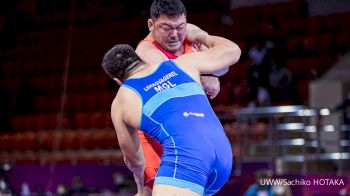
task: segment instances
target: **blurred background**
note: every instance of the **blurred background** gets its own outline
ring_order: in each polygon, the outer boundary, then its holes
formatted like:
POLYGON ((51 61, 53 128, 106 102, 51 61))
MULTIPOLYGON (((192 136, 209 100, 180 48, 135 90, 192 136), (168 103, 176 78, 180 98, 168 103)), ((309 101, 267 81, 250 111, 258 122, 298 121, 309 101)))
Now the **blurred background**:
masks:
MULTIPOLYGON (((222 122, 232 144, 235 160, 231 179, 217 195, 248 195, 253 191, 278 195, 347 195, 350 191, 350 133, 350 52, 350 1, 343 0, 183 0, 188 12, 188 22, 195 24, 211 34, 223 36, 237 43, 243 51, 239 62, 230 69, 229 73, 221 77, 221 92, 211 103, 222 122), (311 185, 300 184, 287 187, 263 187, 257 182, 262 178, 311 181, 311 185), (337 183, 326 186, 324 178, 337 183)), ((147 22, 151 0, 13 0, 0 2, 0 189, 0 194, 17 195, 47 195, 102 194, 129 195, 135 192, 132 175, 124 165, 110 117, 110 105, 119 87, 103 72, 100 65, 104 53, 117 43, 127 43, 135 47, 148 33, 147 22)))

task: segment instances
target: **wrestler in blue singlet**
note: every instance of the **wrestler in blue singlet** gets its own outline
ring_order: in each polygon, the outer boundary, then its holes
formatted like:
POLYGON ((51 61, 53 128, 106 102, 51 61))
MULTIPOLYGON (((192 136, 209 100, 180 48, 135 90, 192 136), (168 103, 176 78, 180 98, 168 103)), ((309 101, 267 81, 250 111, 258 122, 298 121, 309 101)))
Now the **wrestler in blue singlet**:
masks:
POLYGON ((231 146, 220 122, 211 107, 203 88, 193 79, 171 60, 161 63, 153 73, 147 76, 139 78, 130 78, 123 83, 123 86, 130 88, 138 94, 142 101, 142 115, 139 128, 159 142, 163 148, 163 154, 155 182, 155 184, 166 184, 190 189, 200 194, 214 194, 223 186, 228 179, 230 175, 232 167, 232 155, 231 146))

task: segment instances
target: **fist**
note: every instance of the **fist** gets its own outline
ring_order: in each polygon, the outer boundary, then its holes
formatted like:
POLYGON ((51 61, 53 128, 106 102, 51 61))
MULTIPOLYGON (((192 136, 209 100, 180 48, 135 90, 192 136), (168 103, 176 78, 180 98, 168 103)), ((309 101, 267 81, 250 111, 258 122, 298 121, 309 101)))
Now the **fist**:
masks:
POLYGON ((218 78, 219 77, 209 76, 201 76, 201 83, 208 96, 211 98, 209 99, 214 99, 218 94, 220 90, 220 82, 218 78))
POLYGON ((191 42, 197 42, 202 43, 207 35, 209 34, 198 27, 198 26, 191 24, 188 23, 187 26, 187 39, 191 42))

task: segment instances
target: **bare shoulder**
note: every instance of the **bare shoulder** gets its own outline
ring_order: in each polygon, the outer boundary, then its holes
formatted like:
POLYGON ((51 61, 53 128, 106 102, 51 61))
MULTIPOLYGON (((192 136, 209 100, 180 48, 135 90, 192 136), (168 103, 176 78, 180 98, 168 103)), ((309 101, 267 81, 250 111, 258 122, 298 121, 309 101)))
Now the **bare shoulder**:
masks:
POLYGON ((111 112, 112 118, 115 118, 115 120, 126 122, 129 125, 133 127, 137 127, 138 125, 139 120, 142 108, 142 105, 141 100, 137 93, 130 89, 124 86, 121 86, 118 91, 118 92, 113 101, 111 107, 111 112))
POLYGON ((150 49, 150 48, 154 47, 152 41, 153 41, 153 37, 151 33, 149 33, 144 39, 140 41, 135 50, 137 52, 135 53, 142 52, 144 50, 150 49))
POLYGON ((143 60, 147 63, 150 64, 158 64, 163 61, 166 60, 167 60, 167 58, 158 48, 154 46, 152 42, 146 41, 142 41, 137 47, 135 51, 140 57, 143 60))
POLYGON ((121 86, 118 91, 112 103, 112 109, 115 108, 121 108, 122 105, 128 104, 128 103, 131 99, 132 98, 136 95, 137 96, 135 92, 134 92, 130 89, 126 87, 122 86, 121 86))
POLYGON ((196 54, 194 53, 189 53, 182 55, 179 57, 173 60, 179 67, 193 78, 198 82, 200 83, 200 75, 199 71, 196 67, 196 63, 200 63, 199 62, 198 60, 197 62, 195 57, 201 52, 196 52, 196 54))
POLYGON ((151 43, 153 42, 143 40, 143 41, 140 42, 137 46, 135 51, 137 52, 135 53, 139 53, 137 54, 141 53, 146 50, 151 49, 156 47, 151 43))
POLYGON ((194 52, 192 53, 188 53, 184 54, 173 60, 175 62, 181 67, 186 69, 186 68, 190 67, 191 68, 196 68, 194 67, 196 63, 200 62, 198 57, 201 56, 202 52, 194 52))

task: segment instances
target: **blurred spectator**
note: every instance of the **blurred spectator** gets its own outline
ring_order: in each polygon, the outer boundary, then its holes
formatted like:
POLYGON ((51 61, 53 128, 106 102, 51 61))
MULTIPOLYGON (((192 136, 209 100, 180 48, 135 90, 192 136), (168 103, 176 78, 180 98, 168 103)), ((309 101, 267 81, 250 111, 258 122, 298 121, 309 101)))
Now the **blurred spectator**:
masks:
POLYGON ((349 196, 350 194, 350 184, 344 187, 344 188, 339 191, 339 195, 342 196, 349 196))
POLYGON ((45 194, 40 186, 40 185, 37 184, 34 189, 33 194, 33 196, 44 196, 45 194))
POLYGON ((289 99, 289 92, 288 90, 291 83, 292 75, 292 73, 287 69, 277 64, 271 64, 271 71, 269 75, 269 82, 271 90, 271 93, 273 101, 282 101, 288 99, 289 99))
POLYGON ((35 98, 38 96, 43 95, 46 93, 33 85, 29 77, 26 73, 22 72, 21 74, 20 83, 15 95, 16 99, 16 110, 18 114, 32 114, 36 112, 35 102, 35 98))
POLYGON ((72 184, 69 192, 69 195, 84 195, 84 194, 86 191, 84 187, 83 183, 80 177, 78 176, 74 176, 72 180, 72 184))
POLYGON ((262 75, 263 71, 261 71, 257 65, 251 65, 248 70, 248 79, 249 89, 248 100, 250 100, 248 107, 254 107, 252 108, 259 107, 266 107, 271 106, 270 94, 269 93, 266 87, 267 85, 263 76, 262 75))
POLYGON ((258 66, 262 65, 262 64, 269 49, 274 48, 274 44, 271 42, 266 42, 260 35, 256 35, 251 39, 255 39, 254 40, 252 47, 249 49, 248 54, 249 57, 252 62, 252 64, 254 64, 258 66))
POLYGON ((1 73, 0 74, 0 109, 0 132, 4 131, 8 131, 11 130, 11 126, 9 120, 11 113, 11 104, 12 94, 11 90, 4 85, 3 84, 1 73))
MULTIPOLYGON (((292 192, 290 186, 289 186, 285 184, 280 184, 282 185, 273 185, 272 188, 271 187, 274 196, 292 196, 292 192)), ((283 179, 275 179, 278 180, 285 180, 283 179)))
POLYGON ((271 99, 273 103, 284 101, 292 100, 291 95, 293 94, 289 91, 293 88, 291 88, 292 80, 292 72, 286 68, 282 66, 282 61, 279 57, 279 55, 276 50, 271 50, 268 55, 266 59, 266 63, 267 63, 270 69, 269 75, 268 76, 271 99))
POLYGON ((250 108, 263 107, 267 107, 271 106, 271 102, 270 97, 268 90, 264 87, 260 86, 258 86, 256 91, 255 92, 251 94, 251 100, 248 105, 247 107, 250 108))
POLYGON ((67 185, 63 183, 60 183, 57 188, 56 193, 57 196, 68 196, 69 194, 67 185))
POLYGON ((0 176, 0 194, 1 196, 12 195, 12 193, 8 185, 8 184, 3 176, 0 176))
POLYGON ((271 186, 272 188, 272 186, 265 182, 272 177, 270 173, 266 170, 258 170, 255 174, 255 178, 256 182, 254 184, 250 185, 244 195, 247 196, 258 196, 262 195, 267 196, 272 196, 273 194, 271 186))
POLYGON ((134 186, 132 181, 125 177, 122 173, 118 172, 114 172, 116 173, 113 173, 113 181, 116 188, 115 191, 118 193, 131 193, 136 192, 136 188, 134 186))
POLYGON ((21 186, 21 196, 31 196, 31 194, 29 186, 27 182, 23 182, 21 186))

